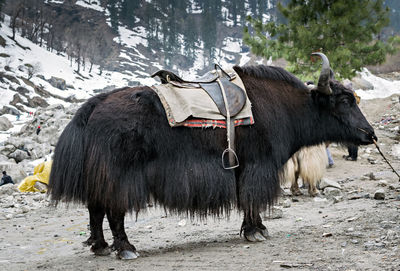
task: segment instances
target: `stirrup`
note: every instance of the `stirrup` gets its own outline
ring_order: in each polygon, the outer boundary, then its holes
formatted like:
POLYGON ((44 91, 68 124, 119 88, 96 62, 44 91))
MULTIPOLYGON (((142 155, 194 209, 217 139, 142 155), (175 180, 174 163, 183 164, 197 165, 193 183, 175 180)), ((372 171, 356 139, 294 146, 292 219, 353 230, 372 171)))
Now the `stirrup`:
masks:
POLYGON ((222 164, 224 169, 233 169, 239 167, 239 163, 238 158, 234 150, 230 148, 228 148, 224 150, 222 154, 222 164), (226 166, 225 160, 223 159, 227 156, 225 155, 228 155, 229 166, 226 166), (234 161, 231 161, 231 158, 234 158, 234 161))

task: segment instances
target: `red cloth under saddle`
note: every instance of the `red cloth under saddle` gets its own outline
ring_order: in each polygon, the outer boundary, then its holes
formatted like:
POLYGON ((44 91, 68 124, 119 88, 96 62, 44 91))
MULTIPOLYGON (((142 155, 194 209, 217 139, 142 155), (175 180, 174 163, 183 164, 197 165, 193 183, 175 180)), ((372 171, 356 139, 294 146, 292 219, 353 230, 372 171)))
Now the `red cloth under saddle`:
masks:
MULTIPOLYGON (((186 127, 203 128, 225 128, 226 130, 226 121, 224 120, 220 120, 200 119, 188 119, 181 123, 181 125, 186 127)), ((247 118, 246 118, 234 120, 234 126, 250 125, 254 124, 254 119, 251 117, 247 118)))

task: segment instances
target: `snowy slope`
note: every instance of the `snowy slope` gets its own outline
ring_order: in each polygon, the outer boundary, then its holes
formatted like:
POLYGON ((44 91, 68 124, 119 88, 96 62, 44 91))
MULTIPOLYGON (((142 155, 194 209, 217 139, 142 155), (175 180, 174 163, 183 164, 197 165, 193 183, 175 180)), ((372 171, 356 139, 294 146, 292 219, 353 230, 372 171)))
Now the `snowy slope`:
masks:
POLYGON ((394 94, 400 94, 400 81, 397 80, 393 81, 386 80, 380 77, 376 76, 371 73, 365 68, 360 74, 363 79, 369 82, 374 86, 374 90, 366 90, 364 91, 360 89, 355 92, 363 99, 385 98, 394 94))
MULTIPOLYGON (((58 55, 45 49, 18 35, 16 37, 17 42, 25 47, 30 47, 26 51, 14 43, 8 36, 12 35, 11 29, 8 27, 9 23, 9 18, 7 15, 5 21, 0 30, 0 35, 5 38, 7 44, 5 48, 1 48, 1 52, 11 56, 9 57, 0 57, 0 72, 10 73, 4 70, 5 66, 9 66, 12 71, 10 74, 27 78, 27 72, 17 69, 27 63, 35 66, 39 66, 39 70, 38 74, 42 75, 47 79, 53 76, 66 80, 67 85, 72 85, 75 89, 60 90, 53 87, 46 81, 35 76, 30 80, 37 85, 41 85, 48 91, 65 98, 74 94, 77 99, 86 99, 93 95, 93 89, 102 89, 108 86, 113 85, 120 87, 126 86, 128 82, 134 80, 146 85, 151 85, 157 82, 151 78, 137 77, 116 72, 104 71, 102 76, 98 75, 98 66, 94 65, 90 75, 87 70, 79 72, 87 79, 83 79, 74 71, 76 68, 75 63, 71 66, 69 60, 64 56, 58 55)), ((6 86, 0 84, 1 96, 0 106, 7 104, 11 101, 12 97, 15 93, 6 86)), ((50 100, 49 103, 62 103, 61 100, 50 100)), ((28 89, 34 89, 24 84, 21 80, 21 84, 28 89)))

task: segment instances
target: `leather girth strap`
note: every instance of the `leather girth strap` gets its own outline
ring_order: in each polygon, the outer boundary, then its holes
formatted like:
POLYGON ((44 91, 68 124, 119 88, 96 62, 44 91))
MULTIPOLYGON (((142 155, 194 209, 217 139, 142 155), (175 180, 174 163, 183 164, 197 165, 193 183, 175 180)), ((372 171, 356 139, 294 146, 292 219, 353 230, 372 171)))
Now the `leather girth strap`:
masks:
POLYGON ((215 64, 215 70, 205 74, 205 75, 195 80, 185 80, 170 71, 161 70, 151 75, 151 77, 159 77, 163 85, 169 83, 178 88, 184 88, 186 87, 203 89, 210 97, 213 100, 221 114, 226 118, 227 136, 228 148, 223 151, 222 158, 222 162, 224 169, 232 169, 239 166, 239 162, 235 150, 235 133, 234 118, 243 108, 246 102, 247 97, 244 90, 235 84, 230 82, 235 78, 222 69, 218 64, 215 64), (222 73, 217 72, 218 68, 222 73))

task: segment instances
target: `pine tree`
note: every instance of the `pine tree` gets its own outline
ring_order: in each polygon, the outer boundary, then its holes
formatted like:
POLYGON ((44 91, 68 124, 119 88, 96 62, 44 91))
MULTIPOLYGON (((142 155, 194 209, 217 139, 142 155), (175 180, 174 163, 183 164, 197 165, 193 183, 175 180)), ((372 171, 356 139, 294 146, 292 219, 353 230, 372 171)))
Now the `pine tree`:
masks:
POLYGON ((3 21, 3 16, 1 12, 2 10, 2 8, 5 2, 5 0, 0 0, 0 27, 1 29, 1 25, 3 21))
POLYGON ((249 17, 247 19, 253 31, 252 34, 246 26, 244 32, 244 40, 251 48, 253 53, 267 58, 271 57, 275 59, 279 57, 285 58, 290 64, 288 69, 304 79, 310 79, 312 75, 316 76, 315 71, 320 67, 312 64, 311 52, 321 51, 327 55, 336 74, 340 78, 351 78, 366 65, 373 65, 382 63, 388 53, 393 54, 396 50, 396 46, 399 42, 399 37, 392 37, 385 41, 380 40, 380 31, 389 24, 389 9, 383 6, 383 0, 292 0, 285 6, 278 2, 278 9, 286 19, 286 23, 280 23, 273 21, 263 24, 260 20, 249 17))

